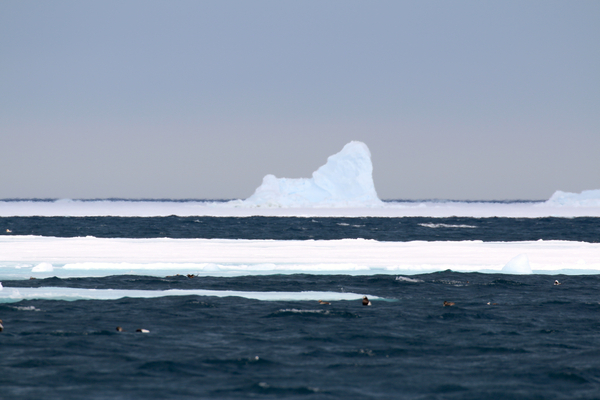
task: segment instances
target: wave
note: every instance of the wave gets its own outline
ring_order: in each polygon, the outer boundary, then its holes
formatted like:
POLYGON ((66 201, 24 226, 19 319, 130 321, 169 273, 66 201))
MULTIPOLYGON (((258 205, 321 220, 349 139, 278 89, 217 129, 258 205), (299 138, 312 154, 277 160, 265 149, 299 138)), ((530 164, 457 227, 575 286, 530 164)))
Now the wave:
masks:
POLYGON ((420 223, 419 226, 431 228, 477 228, 477 226, 462 224, 455 224, 435 223, 420 223))

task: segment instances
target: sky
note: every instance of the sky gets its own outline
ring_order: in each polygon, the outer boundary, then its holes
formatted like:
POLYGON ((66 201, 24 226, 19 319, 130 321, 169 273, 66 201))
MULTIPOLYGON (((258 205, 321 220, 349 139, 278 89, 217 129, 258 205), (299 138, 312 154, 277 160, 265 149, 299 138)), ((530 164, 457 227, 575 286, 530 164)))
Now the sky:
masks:
POLYGON ((160 1, 150 0, 30 1, 0 0, 0 198, 122 198, 225 199, 250 197, 267 173, 289 178, 307 177, 352 139, 365 142, 372 154, 374 184, 381 199, 469 199, 474 200, 547 199, 557 190, 576 192, 600 187, 600 1, 356 1, 352 0, 308 1, 160 1))

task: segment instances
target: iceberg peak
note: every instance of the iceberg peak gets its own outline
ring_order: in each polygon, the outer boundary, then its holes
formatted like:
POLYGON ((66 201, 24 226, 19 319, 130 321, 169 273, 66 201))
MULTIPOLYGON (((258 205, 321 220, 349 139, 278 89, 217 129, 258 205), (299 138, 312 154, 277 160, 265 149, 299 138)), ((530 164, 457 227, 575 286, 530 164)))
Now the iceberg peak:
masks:
POLYGON ((353 141, 344 146, 341 151, 328 157, 327 163, 319 168, 312 174, 312 178, 277 178, 273 175, 266 175, 261 185, 256 189, 254 194, 244 201, 245 204, 264 207, 329 207, 380 206, 381 202, 376 193, 372 177, 371 153, 365 143, 353 141))

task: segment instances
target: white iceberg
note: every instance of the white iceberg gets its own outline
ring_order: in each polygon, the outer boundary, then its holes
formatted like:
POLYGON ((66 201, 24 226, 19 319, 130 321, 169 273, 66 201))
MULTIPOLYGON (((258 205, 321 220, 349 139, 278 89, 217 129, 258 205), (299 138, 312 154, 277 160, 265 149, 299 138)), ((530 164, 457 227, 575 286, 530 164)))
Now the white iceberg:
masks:
POLYGON ((579 193, 575 193, 559 191, 556 191, 545 204, 555 206, 565 206, 600 207, 600 189, 595 190, 586 190, 579 193))
POLYGON ((532 270, 530 266, 528 256, 525 254, 520 254, 512 259, 502 268, 501 272, 509 274, 531 274, 532 270))
POLYGON ((363 142, 353 141, 344 146, 340 152, 329 157, 326 164, 322 166, 312 174, 312 178, 277 178, 273 175, 266 175, 261 186, 257 188, 254 194, 242 202, 245 205, 264 207, 304 207, 323 206, 330 207, 381 206, 382 202, 378 197, 374 185, 372 175, 373 170, 370 151, 363 142))

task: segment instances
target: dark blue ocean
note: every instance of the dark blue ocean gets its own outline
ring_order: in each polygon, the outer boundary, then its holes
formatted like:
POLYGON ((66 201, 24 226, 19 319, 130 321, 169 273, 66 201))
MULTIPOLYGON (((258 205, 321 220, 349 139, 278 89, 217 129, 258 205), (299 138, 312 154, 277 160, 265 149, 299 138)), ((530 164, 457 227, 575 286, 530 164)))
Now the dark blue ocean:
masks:
MULTIPOLYGON (((248 398, 289 399, 600 399, 600 275, 520 275, 443 272, 409 276, 283 275, 232 277, 139 276, 122 275, 99 278, 45 279, 2 281, 3 288, 52 286, 97 289, 203 289, 269 291, 322 291, 370 293, 383 299, 364 307, 360 301, 336 301, 321 305, 318 301, 262 301, 236 297, 209 297, 197 296, 138 299, 61 301, 57 300, 32 300, 0 304, 0 318, 5 329, 0 333, 0 399, 243 399, 248 398), (142 327, 149 333, 135 332, 142 327), (455 305, 443 306, 445 300, 455 305)), ((361 237, 383 241, 440 240, 474 240, 495 241, 552 240, 600 242, 600 218, 262 218, 171 217, 143 218, 95 217, 22 217, 0 218, 0 235, 86 236, 137 238, 219 238, 321 240, 361 237)))

